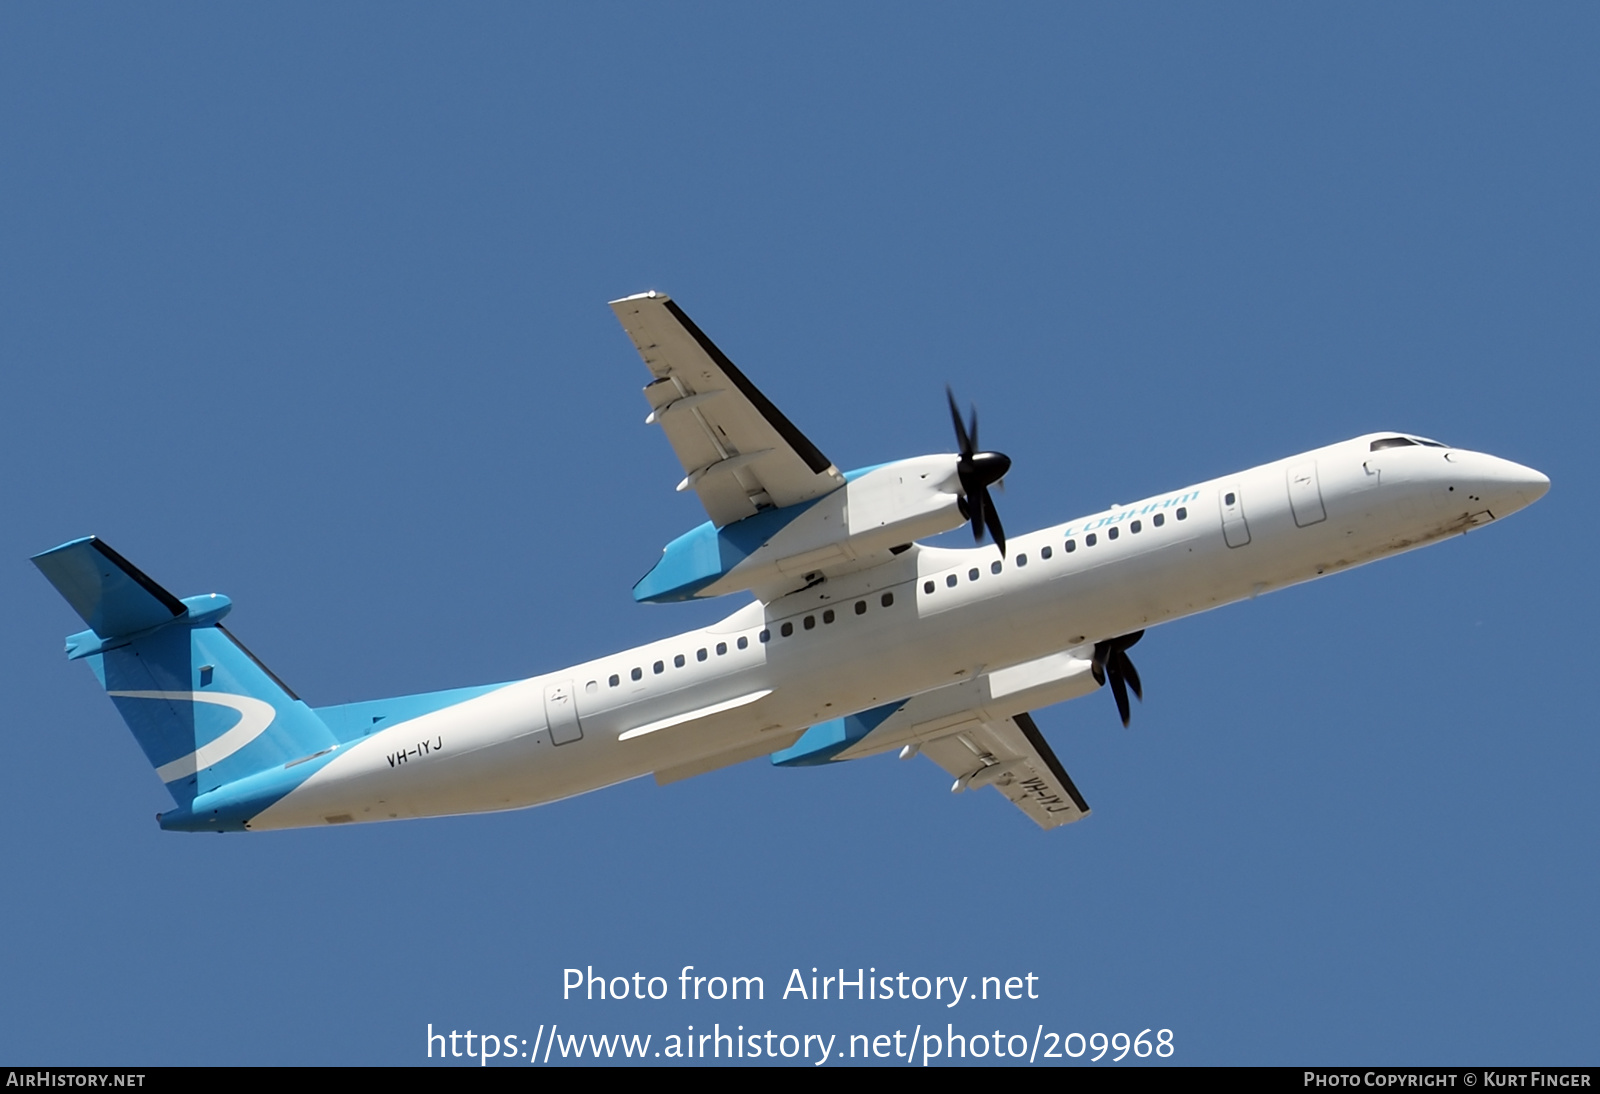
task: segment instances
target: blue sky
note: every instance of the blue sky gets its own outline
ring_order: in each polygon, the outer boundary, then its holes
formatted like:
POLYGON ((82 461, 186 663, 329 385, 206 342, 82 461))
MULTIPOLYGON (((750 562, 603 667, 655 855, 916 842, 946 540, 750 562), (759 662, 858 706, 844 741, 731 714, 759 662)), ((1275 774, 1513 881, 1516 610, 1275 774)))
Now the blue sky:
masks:
POLYGON ((1178 1063, 1595 1063, 1596 943, 1593 506, 1600 126, 1596 9, 1584 5, 870 6, 85 6, 0 8, 0 593, 7 734, 0 1058, 27 1063, 419 1063, 433 1028, 671 1033, 718 1024, 796 1033, 890 1033, 919 1024, 1025 1033, 1172 1028, 1178 1063), (604 302, 651 287, 668 292, 840 467, 951 448, 943 384, 982 407, 983 441, 1016 461, 1000 506, 1012 533, 1375 429, 1408 429, 1539 467, 1555 484, 1537 507, 1460 540, 1153 631, 1134 652, 1148 695, 1125 733, 1104 694, 1037 714, 1095 815, 1043 834, 992 793, 953 797, 933 764, 879 759, 797 772, 754 762, 662 789, 644 780, 522 813, 217 839, 159 832, 166 795, 89 673, 59 653, 77 620, 26 559, 68 538, 97 533, 178 594, 228 593, 234 631, 314 705, 522 677, 700 624, 738 604, 644 607, 628 595, 664 543, 703 518, 638 393, 647 375, 604 302), (1036 974, 1040 999, 1001 1003, 808 1003, 776 999, 792 968, 967 976, 1036 974), (761 1004, 562 1002, 563 968, 765 976, 761 1004))

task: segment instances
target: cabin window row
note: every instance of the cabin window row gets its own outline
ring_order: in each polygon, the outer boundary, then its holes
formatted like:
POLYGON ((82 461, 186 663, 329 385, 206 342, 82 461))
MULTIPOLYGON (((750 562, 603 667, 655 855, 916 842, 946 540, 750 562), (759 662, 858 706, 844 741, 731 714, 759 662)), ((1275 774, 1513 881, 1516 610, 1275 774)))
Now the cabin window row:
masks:
MULTIPOLYGON (((1025 568, 1028 564, 1028 554, 1019 552, 1013 560, 1016 568, 1025 568)), ((945 585, 950 588, 956 588, 961 580, 958 574, 950 573, 945 576, 945 585)), ((1039 557, 1047 561, 1053 557, 1053 547, 1047 544, 1040 548, 1039 557)), ((990 573, 996 575, 1003 572, 1003 560, 993 560, 989 566, 990 573)), ((972 582, 978 581, 981 575, 979 567, 972 567, 967 572, 967 581, 972 582)), ((1129 524, 1130 534, 1139 534, 1143 529, 1143 521, 1136 519, 1129 524)), ((1072 554, 1079 546, 1074 538, 1067 538, 1063 546, 1065 551, 1072 554)), ((936 590, 936 583, 932 578, 923 581, 923 593, 930 594, 936 590)), ((1165 523, 1165 514, 1157 513, 1150 519, 1153 527, 1162 527, 1165 523)), ((1089 533, 1084 538, 1084 546, 1093 547, 1098 543, 1097 533, 1089 533)), ((1119 526, 1114 525, 1107 528, 1107 537, 1112 540, 1118 539, 1120 534, 1119 526)), ((1181 521, 1187 518, 1187 507, 1179 507, 1175 512, 1176 519, 1181 521)))
MULTIPOLYGON (((834 624, 838 616, 834 608, 828 608, 819 613, 822 625, 834 624)), ((786 620, 779 625, 779 637, 791 637, 795 631, 794 620, 786 620)), ((808 614, 801 621, 802 628, 808 631, 817 628, 818 614, 808 614)), ((891 591, 882 593, 879 599, 880 605, 885 608, 893 606, 895 594, 891 591)), ((867 600, 863 599, 855 601, 853 614, 864 615, 868 610, 867 600)), ((658 676, 666 671, 665 660, 656 660, 651 666, 651 673, 658 676)), ((705 646, 694 651, 697 663, 707 661, 711 655, 705 646)), ((635 682, 643 680, 644 670, 641 666, 630 669, 630 679, 635 682)), ((772 639, 772 631, 763 628, 756 636, 758 642, 767 643, 772 639)), ((683 654, 677 654, 672 659, 674 668, 686 667, 687 657, 683 654)), ((742 650, 749 648, 750 640, 749 636, 739 636, 735 644, 737 649, 742 650)), ((719 641, 714 648, 717 656, 727 655, 728 643, 719 641)), ((607 684, 614 688, 621 685, 621 674, 611 674, 607 684)))
MULTIPOLYGON (((1143 529, 1143 520, 1135 519, 1128 524, 1129 534, 1139 534, 1143 529)), ((1106 537, 1110 540, 1117 540, 1120 536, 1120 525, 1111 525, 1106 530, 1106 537)), ((1086 534, 1083 539, 1083 546, 1094 547, 1098 542, 1098 534, 1092 532, 1086 534)), ((1156 513, 1151 518, 1151 524, 1157 528, 1163 527, 1165 523, 1165 513, 1156 513)), ((1073 553, 1078 546, 1074 539, 1068 537, 1063 546, 1067 553, 1073 553)), ((1187 507, 1181 506, 1175 510, 1175 520, 1182 521, 1187 519, 1187 507)))

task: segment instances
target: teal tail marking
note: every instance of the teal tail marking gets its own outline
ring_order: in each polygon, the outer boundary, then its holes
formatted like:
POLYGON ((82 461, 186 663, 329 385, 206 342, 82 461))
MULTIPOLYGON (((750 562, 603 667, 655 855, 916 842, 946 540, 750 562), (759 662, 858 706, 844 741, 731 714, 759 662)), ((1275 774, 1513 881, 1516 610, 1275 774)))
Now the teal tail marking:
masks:
POLYGON ((232 607, 229 598, 216 594, 178 599, 98 539, 88 536, 40 554, 32 560, 91 628, 66 639, 69 660, 86 659, 179 807, 159 816, 164 830, 239 831, 256 815, 289 793, 334 757, 341 746, 400 722, 460 703, 506 685, 494 684, 312 709, 220 624, 232 607))
POLYGON ((232 607, 228 598, 215 594, 179 600, 95 537, 87 537, 40 554, 32 560, 91 628, 67 639, 68 659, 86 659, 181 810, 163 819, 180 822, 194 800, 245 779, 276 771, 271 792, 253 805, 255 813, 305 779, 340 743, 328 725, 219 623, 232 607))

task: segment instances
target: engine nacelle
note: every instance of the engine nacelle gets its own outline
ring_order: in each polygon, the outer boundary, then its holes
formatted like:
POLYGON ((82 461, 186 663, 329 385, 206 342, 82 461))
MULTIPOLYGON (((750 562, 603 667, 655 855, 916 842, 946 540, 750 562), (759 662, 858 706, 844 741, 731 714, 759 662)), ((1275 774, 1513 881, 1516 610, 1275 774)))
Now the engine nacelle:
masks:
POLYGON ((923 456, 849 472, 844 486, 810 502, 761 512, 718 529, 709 521, 669 543, 657 565, 634 586, 634 598, 641 602, 666 603, 750 590, 766 601, 822 578, 852 571, 885 560, 893 548, 960 526, 966 519, 960 512, 956 455, 923 456))

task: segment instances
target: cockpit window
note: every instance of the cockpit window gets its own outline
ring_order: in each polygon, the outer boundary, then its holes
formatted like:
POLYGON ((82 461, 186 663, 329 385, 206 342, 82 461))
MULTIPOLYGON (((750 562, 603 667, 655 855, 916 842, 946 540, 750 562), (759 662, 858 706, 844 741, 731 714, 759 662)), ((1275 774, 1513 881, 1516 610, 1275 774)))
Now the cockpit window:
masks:
POLYGON ((1418 437, 1393 436, 1376 439, 1370 445, 1370 451, 1377 451, 1390 448, 1419 445, 1428 447, 1447 448, 1451 446, 1430 439, 1418 437))

